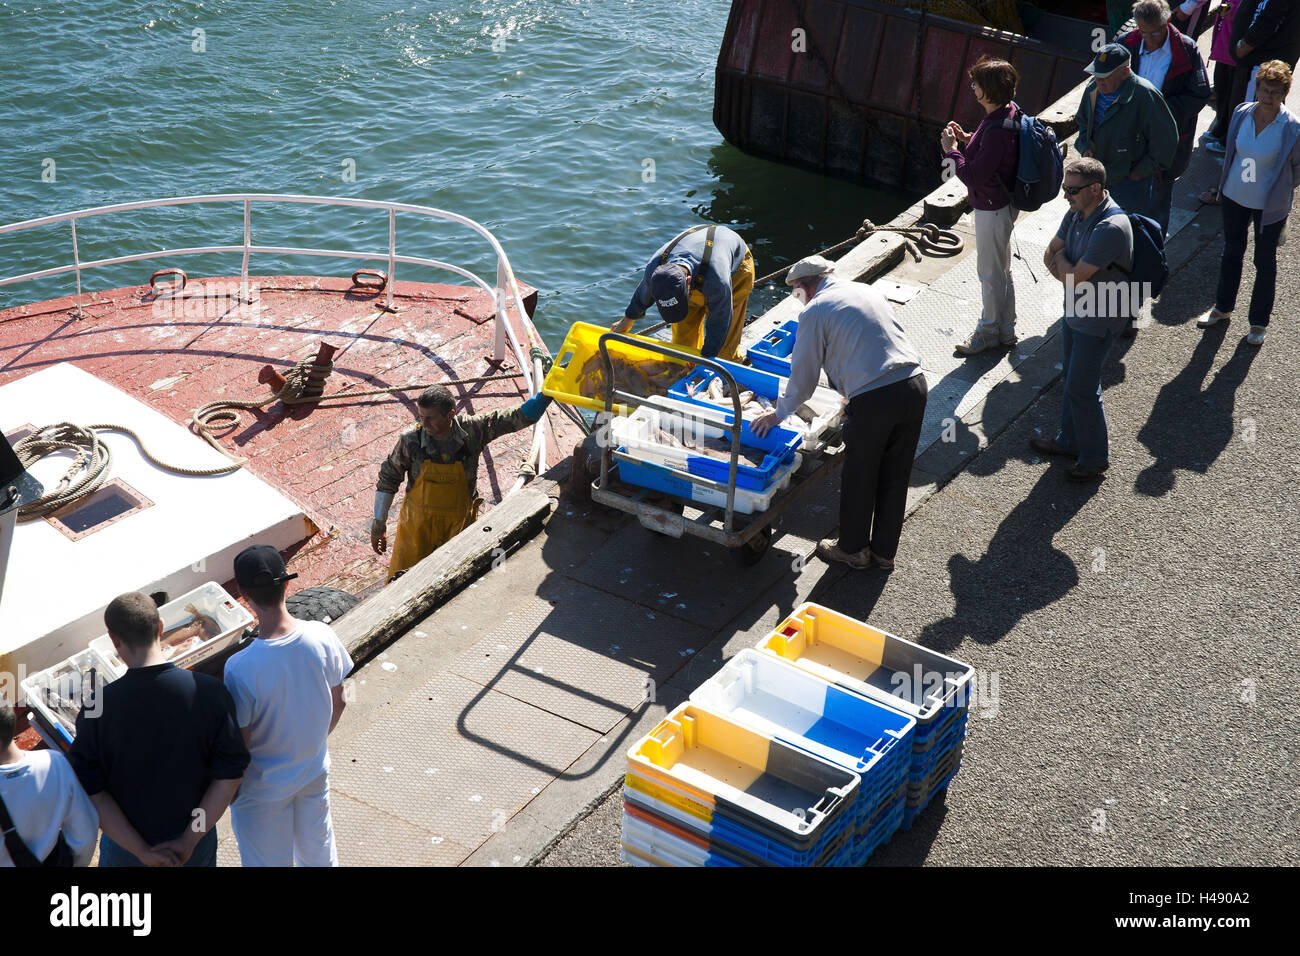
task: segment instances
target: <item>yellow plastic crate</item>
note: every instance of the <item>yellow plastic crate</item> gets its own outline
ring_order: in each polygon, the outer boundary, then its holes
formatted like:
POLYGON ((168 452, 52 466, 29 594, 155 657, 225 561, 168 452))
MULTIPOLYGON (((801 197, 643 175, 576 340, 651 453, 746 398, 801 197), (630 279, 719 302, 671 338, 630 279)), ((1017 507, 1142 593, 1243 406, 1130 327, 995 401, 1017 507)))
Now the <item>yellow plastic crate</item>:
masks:
POLYGON ((925 745, 929 736, 966 712, 968 688, 974 672, 972 666, 883 631, 824 606, 809 602, 797 607, 773 632, 756 644, 759 651, 784 659, 805 671, 889 706, 917 720, 915 747, 925 745))
MULTIPOLYGON (((607 327, 579 322, 571 327, 543 384, 543 393, 562 403, 598 411, 604 411, 604 399, 584 397, 579 390, 579 378, 586 363, 598 354, 600 336, 610 331, 607 327)), ((607 347, 611 358, 620 357, 633 362, 648 362, 667 361, 682 365, 688 371, 692 363, 669 359, 659 352, 644 350, 618 342, 607 347)), ((673 346, 674 350, 685 355, 699 355, 699 350, 685 346, 673 346)), ((662 346, 666 343, 653 339, 634 335, 632 338, 662 346)), ((614 405, 616 413, 624 415, 631 411, 624 406, 614 405)))

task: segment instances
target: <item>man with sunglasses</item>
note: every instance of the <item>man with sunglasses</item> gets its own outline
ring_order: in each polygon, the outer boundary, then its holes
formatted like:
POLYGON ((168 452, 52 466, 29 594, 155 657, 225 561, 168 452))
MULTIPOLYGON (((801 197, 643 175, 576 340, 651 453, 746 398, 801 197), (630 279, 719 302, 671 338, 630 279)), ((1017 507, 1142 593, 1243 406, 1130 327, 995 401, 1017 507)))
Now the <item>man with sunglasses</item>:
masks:
POLYGON ((1116 337, 1136 313, 1140 298, 1127 276, 1133 265, 1133 234, 1128 218, 1105 188, 1106 170, 1097 159, 1083 158, 1071 161, 1065 167, 1063 185, 1069 211, 1044 254, 1044 264, 1065 286, 1064 315, 1061 326, 1064 380, 1060 426, 1055 438, 1031 438, 1031 446, 1040 453, 1075 458, 1075 464, 1065 473, 1068 480, 1083 482, 1100 478, 1110 464, 1107 427, 1101 392, 1101 368, 1116 337))

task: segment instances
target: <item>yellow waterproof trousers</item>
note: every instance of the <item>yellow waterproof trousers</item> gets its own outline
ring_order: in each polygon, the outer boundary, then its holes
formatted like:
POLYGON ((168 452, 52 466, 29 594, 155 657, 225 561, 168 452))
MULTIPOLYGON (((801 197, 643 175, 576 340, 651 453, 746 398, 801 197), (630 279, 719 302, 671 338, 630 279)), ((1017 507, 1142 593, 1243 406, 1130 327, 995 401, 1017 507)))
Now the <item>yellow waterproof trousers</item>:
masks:
MULTIPOLYGON (((748 301, 754 285, 756 273, 752 253, 747 251, 741 266, 732 276, 732 315, 731 324, 723 346, 716 357, 725 360, 735 360, 744 326, 748 301)), ((707 316, 707 304, 701 291, 693 290, 690 294, 687 316, 672 326, 672 344, 692 346, 697 349, 702 348, 704 335, 704 321, 707 316)))
POLYGON ((464 465, 460 462, 441 464, 426 460, 413 485, 406 495, 401 508, 390 561, 388 581, 417 563, 477 519, 481 499, 470 497, 464 465))

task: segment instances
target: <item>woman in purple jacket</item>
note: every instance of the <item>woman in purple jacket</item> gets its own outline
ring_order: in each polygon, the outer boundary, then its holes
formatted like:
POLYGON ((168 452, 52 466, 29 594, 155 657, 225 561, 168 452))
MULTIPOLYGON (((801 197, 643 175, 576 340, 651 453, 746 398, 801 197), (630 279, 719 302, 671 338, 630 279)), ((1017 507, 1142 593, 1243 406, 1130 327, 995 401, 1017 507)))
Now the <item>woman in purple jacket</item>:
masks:
POLYGON ((1010 236, 1018 211, 1009 203, 1018 157, 1016 132, 1010 126, 1014 110, 1018 116, 1019 109, 1012 101, 1018 81, 1017 71, 1006 61, 981 57, 969 72, 972 92, 986 114, 972 134, 953 121, 941 132, 941 145, 945 154, 944 165, 949 175, 955 174, 967 187, 975 224, 977 269, 981 285, 982 310, 978 325, 968 340, 956 346, 957 353, 969 356, 994 348, 1015 345, 1015 291, 1010 269, 1010 236))

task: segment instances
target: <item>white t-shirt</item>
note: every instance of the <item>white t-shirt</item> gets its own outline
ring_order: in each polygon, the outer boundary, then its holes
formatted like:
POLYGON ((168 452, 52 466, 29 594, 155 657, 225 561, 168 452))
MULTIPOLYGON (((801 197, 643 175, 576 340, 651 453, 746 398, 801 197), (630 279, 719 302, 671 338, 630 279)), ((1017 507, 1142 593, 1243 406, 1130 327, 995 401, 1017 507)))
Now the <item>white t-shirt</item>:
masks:
MULTIPOLYGON (((96 809, 80 784, 66 757, 59 753, 43 750, 28 753, 18 763, 0 764, 0 794, 26 847, 42 861, 54 850, 60 829, 73 854, 75 866, 87 866, 93 857, 99 821, 96 809)), ((14 867, 4 843, 0 840, 0 867, 14 867)))
POLYGON ((249 750, 251 757, 237 800, 278 801, 288 799, 329 769, 327 738, 332 712, 332 688, 340 685, 354 664, 333 630, 325 623, 300 621, 293 632, 276 640, 259 639, 226 661, 224 680, 235 702, 237 721, 241 728, 250 728, 249 750))

